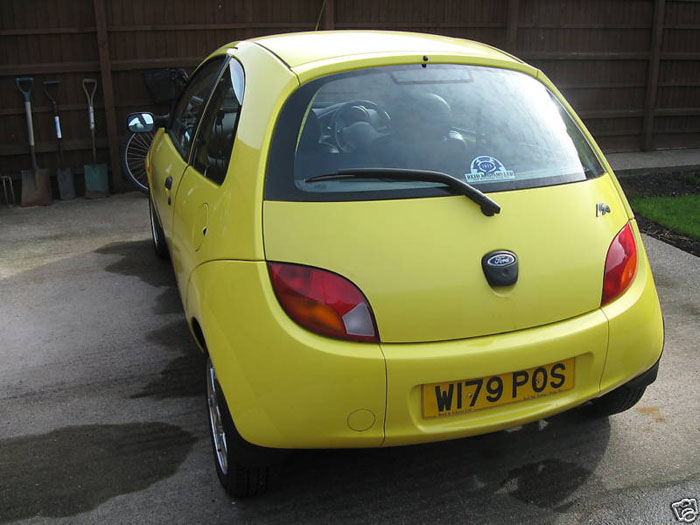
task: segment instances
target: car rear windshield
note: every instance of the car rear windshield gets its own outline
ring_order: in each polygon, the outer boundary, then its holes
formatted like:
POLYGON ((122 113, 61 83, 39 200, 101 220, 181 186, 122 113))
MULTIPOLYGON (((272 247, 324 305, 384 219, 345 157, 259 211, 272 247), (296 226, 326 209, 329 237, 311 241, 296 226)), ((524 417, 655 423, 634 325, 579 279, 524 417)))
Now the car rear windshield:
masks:
POLYGON ((306 201, 363 200, 426 197, 450 194, 450 189, 440 183, 355 177, 309 181, 319 175, 332 175, 342 170, 382 168, 439 171, 471 184, 484 192, 511 190, 577 182, 601 175, 603 168, 578 126, 552 93, 539 81, 525 73, 490 67, 442 64, 366 68, 327 76, 305 84, 290 96, 280 113, 269 153, 265 195, 267 200, 306 201))

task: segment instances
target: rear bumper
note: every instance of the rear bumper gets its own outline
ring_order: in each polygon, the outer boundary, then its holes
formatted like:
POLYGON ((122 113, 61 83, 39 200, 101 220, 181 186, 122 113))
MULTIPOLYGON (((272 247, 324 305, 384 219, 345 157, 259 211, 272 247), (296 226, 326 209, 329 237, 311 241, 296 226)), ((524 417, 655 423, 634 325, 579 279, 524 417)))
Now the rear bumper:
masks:
POLYGON ((660 358, 650 369, 621 386, 634 389, 641 388, 645 388, 654 383, 657 377, 660 362, 660 358))
POLYGON ((414 345, 382 345, 386 357, 388 382, 385 446, 405 445, 450 439, 491 432, 523 424, 571 408, 599 395, 600 378, 604 367, 608 335, 608 322, 601 311, 595 311, 577 318, 533 329, 468 340, 414 345), (422 385, 437 382, 468 380, 523 370, 575 357, 574 387, 564 392, 518 402, 446 417, 424 418, 422 412, 422 385))

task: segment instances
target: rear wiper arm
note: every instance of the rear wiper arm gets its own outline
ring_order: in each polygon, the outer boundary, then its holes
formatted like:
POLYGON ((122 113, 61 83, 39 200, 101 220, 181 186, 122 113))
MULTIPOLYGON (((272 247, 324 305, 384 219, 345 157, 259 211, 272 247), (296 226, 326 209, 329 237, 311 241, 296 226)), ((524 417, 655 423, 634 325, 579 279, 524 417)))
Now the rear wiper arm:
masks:
POLYGON ((334 173, 315 176, 305 179, 304 182, 310 182, 359 178, 385 179, 403 181, 415 181, 441 183, 462 194, 479 205, 483 214, 489 216, 500 213, 502 207, 483 193, 468 183, 455 178, 445 173, 436 171, 393 168, 353 168, 351 169, 342 169, 334 173))

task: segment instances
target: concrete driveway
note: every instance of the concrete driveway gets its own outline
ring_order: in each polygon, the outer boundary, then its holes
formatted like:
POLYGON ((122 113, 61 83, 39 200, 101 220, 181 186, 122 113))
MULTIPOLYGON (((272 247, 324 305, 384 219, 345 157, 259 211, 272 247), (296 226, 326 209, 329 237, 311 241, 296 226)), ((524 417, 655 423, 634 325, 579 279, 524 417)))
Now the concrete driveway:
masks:
POLYGON ((203 393, 203 361, 190 340, 171 268, 153 256, 147 226, 147 204, 144 196, 131 192, 100 201, 58 202, 44 209, 0 209, 0 521, 87 523, 305 523, 351 522, 414 523, 424 522, 495 523, 675 523, 669 504, 684 497, 700 498, 700 358, 700 259, 650 238, 645 239, 664 308, 667 337, 659 378, 635 409, 607 420, 591 421, 571 412, 506 432, 426 446, 379 450, 307 451, 294 455, 275 475, 269 495, 257 500, 231 501, 219 486, 213 468, 203 393))

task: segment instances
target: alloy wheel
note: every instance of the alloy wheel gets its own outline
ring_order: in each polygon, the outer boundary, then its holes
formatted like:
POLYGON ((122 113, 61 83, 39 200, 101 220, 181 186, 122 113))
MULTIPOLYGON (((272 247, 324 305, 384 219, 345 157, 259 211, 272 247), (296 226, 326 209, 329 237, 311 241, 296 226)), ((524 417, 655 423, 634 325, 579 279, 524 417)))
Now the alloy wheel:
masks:
POLYGON ((223 474, 227 474, 228 468, 227 439, 219 407, 219 392, 217 388, 218 384, 213 366, 210 358, 207 361, 207 398, 210 424, 217 462, 220 469, 223 474))

